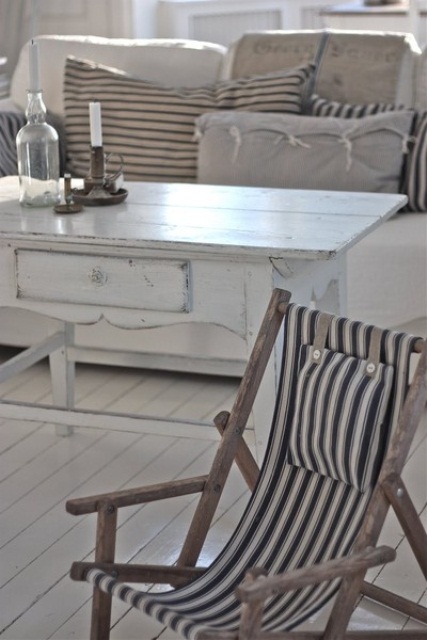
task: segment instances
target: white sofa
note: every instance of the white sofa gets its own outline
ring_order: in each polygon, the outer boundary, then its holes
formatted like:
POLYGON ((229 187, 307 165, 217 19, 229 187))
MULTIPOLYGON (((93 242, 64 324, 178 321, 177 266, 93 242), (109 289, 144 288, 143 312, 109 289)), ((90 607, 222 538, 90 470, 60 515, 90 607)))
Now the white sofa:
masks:
MULTIPOLYGON (((43 36, 39 38, 41 83, 48 110, 63 120, 65 112, 62 87, 66 57, 70 55, 120 69, 139 78, 177 87, 196 87, 225 80, 290 69, 300 64, 315 60, 316 70, 309 90, 327 99, 348 103, 395 103, 420 110, 427 109, 427 51, 421 52, 411 35, 306 31, 302 32, 266 32, 247 34, 228 50, 219 45, 189 41, 163 40, 115 40, 91 37, 65 36, 43 36)), ((348 255, 348 312, 350 316, 389 327, 399 326, 427 318, 426 252, 427 212, 405 212, 397 215, 353 248, 348 255)), ((173 335, 164 328, 130 334, 107 326, 90 327, 84 326, 77 329, 76 342, 83 346, 101 347, 114 342, 116 349, 141 353, 158 350, 158 344, 162 344, 162 350, 172 354, 197 350, 221 356, 213 327, 207 336, 204 328, 179 327, 173 335)), ((0 315, 2 344, 24 345, 42 337, 56 322, 28 314, 2 309, 0 315)), ((0 109, 25 110, 28 81, 28 44, 23 49, 11 83, 11 96, 0 104, 0 109)), ((231 349, 241 349, 232 336, 228 335, 220 341, 225 354, 231 349)))

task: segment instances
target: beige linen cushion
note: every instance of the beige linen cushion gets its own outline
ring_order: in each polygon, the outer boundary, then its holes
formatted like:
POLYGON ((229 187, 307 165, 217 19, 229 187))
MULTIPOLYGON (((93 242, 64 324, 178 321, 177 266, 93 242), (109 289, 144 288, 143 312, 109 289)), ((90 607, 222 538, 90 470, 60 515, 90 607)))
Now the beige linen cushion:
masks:
POLYGON ((255 74, 262 74, 274 71, 290 69, 301 64, 314 61, 322 35, 322 31, 264 31, 260 32, 251 32, 244 35, 230 47, 223 62, 231 79, 255 74))
MULTIPOLYGON (((401 191, 408 196, 408 203, 403 211, 418 211, 423 212, 427 211, 427 110, 414 110, 414 114, 409 149, 403 168, 401 179, 401 191)), ((332 101, 313 95, 309 101, 309 114, 315 116, 341 117, 348 118, 358 118, 377 113, 396 110, 403 108, 393 104, 381 103, 374 103, 362 105, 343 103, 332 101)))
POLYGON ((308 61, 314 61, 317 69, 309 90, 329 99, 352 103, 360 103, 385 102, 413 106, 415 66, 420 55, 420 50, 412 34, 377 32, 357 32, 334 30, 319 30, 315 31, 276 31, 254 32, 245 35, 230 47, 224 61, 224 68, 231 77, 267 72, 296 65, 308 61))
POLYGON ((402 104, 406 106, 413 106, 413 78, 416 61, 420 51, 413 36, 409 34, 370 32, 335 32, 328 33, 323 44, 323 49, 317 61, 317 72, 313 92, 326 98, 343 102, 358 103, 384 102, 402 104))
MULTIPOLYGON (((76 176, 86 176, 89 167, 90 139, 88 102, 95 101, 101 102, 103 142, 105 153, 119 154, 123 157, 125 180, 177 181, 196 181, 197 143, 194 138, 195 119, 203 113, 220 109, 230 109, 260 112, 301 113, 301 86, 312 71, 310 64, 290 71, 250 77, 190 88, 186 87, 178 88, 141 80, 116 69, 73 58, 67 58, 64 85, 65 123, 70 171, 76 176)), ((110 169, 115 170, 116 166, 112 164, 110 169)))
POLYGON ((291 115, 238 113, 215 113, 202 115, 197 121, 199 144, 198 167, 198 180, 203 183, 310 189, 382 192, 398 192, 403 156, 414 113, 406 110, 367 116, 356 120, 291 115))

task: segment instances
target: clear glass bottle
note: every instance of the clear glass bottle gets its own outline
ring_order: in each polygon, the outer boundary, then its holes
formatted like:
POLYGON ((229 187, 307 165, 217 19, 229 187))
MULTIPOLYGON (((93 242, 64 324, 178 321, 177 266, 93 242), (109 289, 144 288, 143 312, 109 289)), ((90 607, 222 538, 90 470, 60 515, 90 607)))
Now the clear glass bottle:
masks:
POLYGON ((18 133, 16 138, 20 192, 19 200, 21 204, 34 207, 53 206, 61 200, 59 176, 60 171, 58 134, 54 128, 46 122, 46 108, 43 101, 42 91, 28 91, 27 118, 27 123, 18 133))

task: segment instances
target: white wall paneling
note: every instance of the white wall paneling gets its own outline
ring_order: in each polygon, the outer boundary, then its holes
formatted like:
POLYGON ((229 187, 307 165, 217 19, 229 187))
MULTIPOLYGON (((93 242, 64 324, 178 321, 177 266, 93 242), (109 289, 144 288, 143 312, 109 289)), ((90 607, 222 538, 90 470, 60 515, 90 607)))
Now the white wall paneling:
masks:
POLYGON ((189 38, 217 42, 227 46, 240 37, 245 31, 269 29, 287 29, 320 28, 324 25, 319 11, 330 3, 325 0, 260 0, 158 0, 158 33, 160 37, 174 37, 189 38))
POLYGON ((365 6, 362 0, 355 0, 351 2, 333 4, 321 11, 325 26, 337 29, 362 30, 378 30, 402 32, 412 32, 421 48, 427 44, 427 0, 413 0, 397 2, 389 5, 375 6, 365 6))
MULTIPOLYGON (((133 37, 133 0, 71 0, 32 0, 36 15, 33 19, 36 33, 40 34, 83 35, 95 35, 109 37, 133 37)), ((30 2, 27 7, 31 7, 30 2)))
POLYGON ((158 0, 132 0, 132 8, 133 12, 132 21, 133 37, 140 38, 144 38, 155 37, 157 34, 157 16, 156 18, 157 4, 158 0))

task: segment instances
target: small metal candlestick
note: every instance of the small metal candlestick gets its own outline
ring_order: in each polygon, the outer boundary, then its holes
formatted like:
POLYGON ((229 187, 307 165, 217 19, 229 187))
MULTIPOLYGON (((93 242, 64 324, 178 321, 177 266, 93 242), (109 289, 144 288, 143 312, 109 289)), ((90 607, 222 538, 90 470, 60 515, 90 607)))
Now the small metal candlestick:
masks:
POLYGON ((83 208, 82 204, 74 202, 72 189, 71 188, 71 175, 67 173, 68 174, 64 174, 64 194, 65 204, 59 204, 54 207, 54 210, 56 213, 67 214, 80 212, 83 208))
POLYGON ((90 206, 100 206, 113 204, 117 204, 124 201, 128 194, 127 190, 118 187, 119 179, 122 179, 122 166, 123 162, 121 156, 119 156, 121 165, 119 169, 116 173, 110 175, 106 173, 105 164, 113 154, 105 156, 103 146, 91 147, 90 156, 90 173, 84 180, 84 187, 80 190, 74 190, 74 197, 75 201, 90 206))
POLYGON ((90 173, 84 180, 84 190, 87 195, 95 188, 101 189, 101 191, 105 189, 105 159, 103 147, 91 147, 90 154, 90 173))

